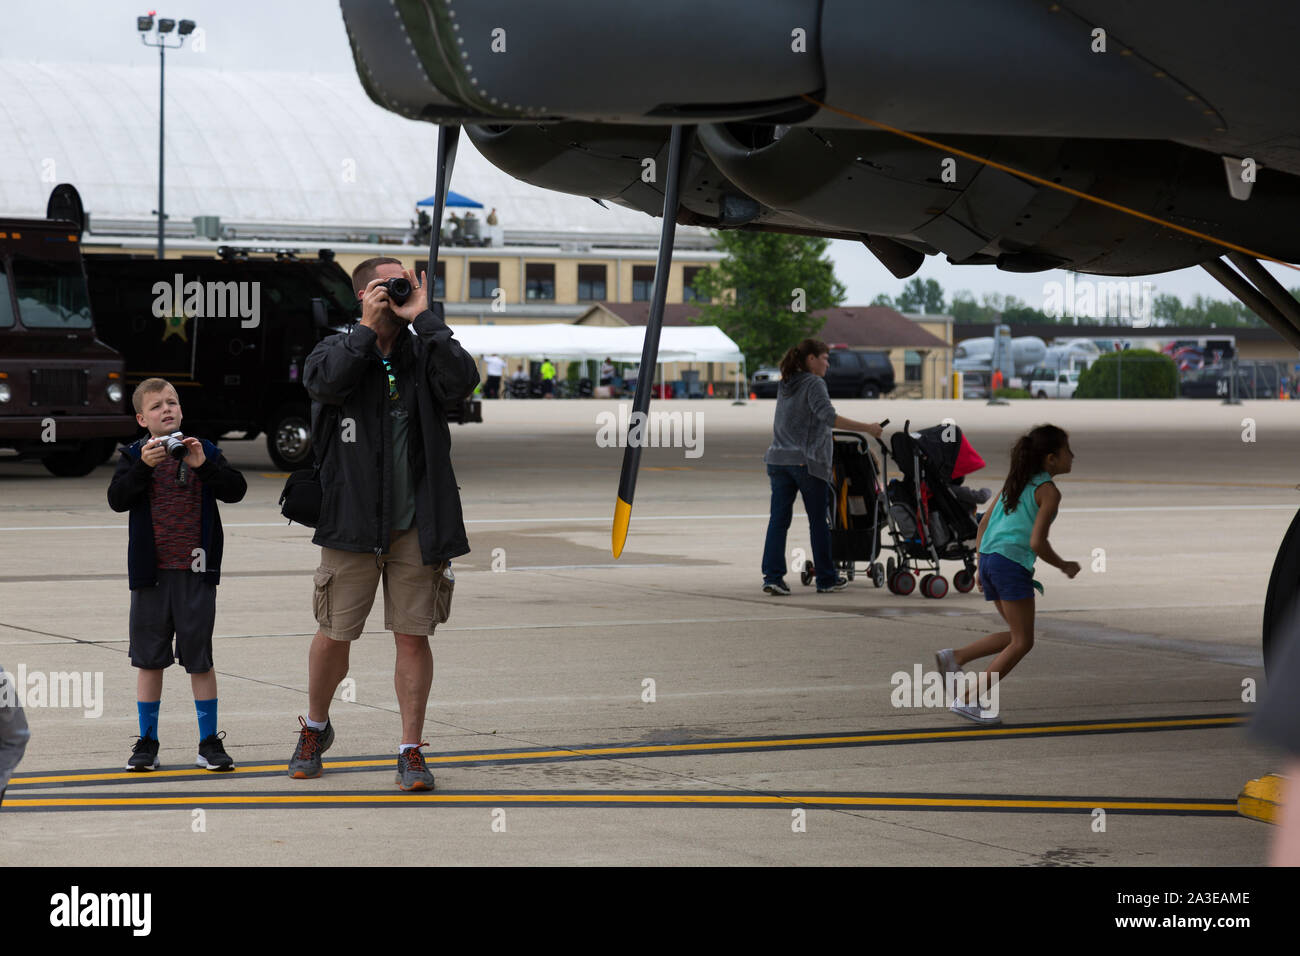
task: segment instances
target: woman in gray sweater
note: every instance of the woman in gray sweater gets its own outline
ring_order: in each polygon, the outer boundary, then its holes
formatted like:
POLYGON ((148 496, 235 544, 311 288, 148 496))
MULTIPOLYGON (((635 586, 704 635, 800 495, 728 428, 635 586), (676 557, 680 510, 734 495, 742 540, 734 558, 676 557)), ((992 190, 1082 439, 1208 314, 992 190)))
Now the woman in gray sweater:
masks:
POLYGON ((881 425, 860 422, 838 415, 831 403, 824 377, 829 365, 829 347, 823 342, 808 338, 786 352, 780 363, 781 378, 774 420, 774 439, 764 458, 771 484, 771 511, 762 563, 763 592, 787 597, 791 592, 783 580, 787 570, 785 546, 796 494, 801 494, 808 517, 818 594, 844 589, 848 581, 836 572, 832 559, 828 518, 831 487, 833 429, 841 429, 881 436, 881 425))

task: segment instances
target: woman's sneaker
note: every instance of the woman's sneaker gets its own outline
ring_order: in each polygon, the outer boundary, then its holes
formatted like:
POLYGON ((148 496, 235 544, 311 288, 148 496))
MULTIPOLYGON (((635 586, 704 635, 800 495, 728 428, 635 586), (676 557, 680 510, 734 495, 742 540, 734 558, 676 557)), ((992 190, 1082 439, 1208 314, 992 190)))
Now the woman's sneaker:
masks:
POLYGON ((195 766, 212 771, 229 771, 234 769, 233 759, 226 753, 221 739, 225 737, 225 732, 221 731, 206 738, 200 742, 195 766))
POLYGON ((790 590, 783 580, 778 579, 777 581, 764 582, 762 589, 764 593, 776 596, 788 596, 791 594, 790 590))
POLYGON ((434 789, 434 777, 427 767, 424 757, 419 748, 428 744, 422 742, 419 747, 411 747, 399 754, 397 760, 397 771, 395 781, 402 791, 422 791, 434 789))
POLYGON ((132 754, 124 770, 138 772, 148 772, 158 769, 159 765, 158 753, 159 749, 159 741, 151 737, 139 737, 132 750, 132 754))
POLYGON ((956 699, 950 707, 951 712, 980 724, 991 725, 1001 724, 1001 718, 996 714, 984 709, 977 704, 965 704, 956 699))
POLYGON ((939 672, 944 675, 961 672, 961 668, 956 663, 953 649, 946 649, 936 652, 936 662, 939 672))
POLYGON ((326 727, 320 731, 307 725, 305 719, 299 716, 301 730, 297 745, 288 766, 288 776, 295 779, 313 779, 322 775, 322 755, 334 742, 334 731, 331 722, 327 720, 326 727))

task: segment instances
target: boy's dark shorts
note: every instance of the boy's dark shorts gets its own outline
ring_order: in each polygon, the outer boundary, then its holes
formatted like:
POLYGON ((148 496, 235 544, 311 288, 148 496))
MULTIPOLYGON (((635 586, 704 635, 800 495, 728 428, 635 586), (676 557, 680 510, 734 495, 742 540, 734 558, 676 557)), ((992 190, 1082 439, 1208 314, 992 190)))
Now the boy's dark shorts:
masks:
POLYGON ((213 668, 212 637, 215 621, 216 586, 208 582, 204 574, 186 570, 159 570, 157 586, 131 590, 129 642, 130 664, 145 669, 163 669, 172 665, 174 659, 190 674, 205 673, 213 668))

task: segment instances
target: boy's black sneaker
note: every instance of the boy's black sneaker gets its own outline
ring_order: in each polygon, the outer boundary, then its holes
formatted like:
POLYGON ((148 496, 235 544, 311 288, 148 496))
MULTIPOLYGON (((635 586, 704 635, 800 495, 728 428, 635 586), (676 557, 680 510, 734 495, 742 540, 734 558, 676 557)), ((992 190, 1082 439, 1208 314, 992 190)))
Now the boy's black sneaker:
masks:
POLYGON ((234 769, 233 759, 227 754, 221 741, 226 732, 222 731, 206 738, 200 742, 196 766, 212 771, 229 771, 234 769))
POLYGON ((332 722, 328 721, 324 730, 317 730, 307 725, 305 719, 299 716, 301 729, 298 743, 288 765, 288 776, 295 779, 314 779, 322 775, 322 755, 332 744, 335 737, 332 722))
POLYGON ((132 750, 132 754, 124 770, 138 772, 148 772, 158 769, 159 765, 158 753, 159 749, 159 741, 151 737, 139 737, 132 750))
POLYGON ((434 789, 434 777, 428 769, 419 747, 412 747, 399 754, 397 764, 396 782, 400 789, 405 791, 434 789))

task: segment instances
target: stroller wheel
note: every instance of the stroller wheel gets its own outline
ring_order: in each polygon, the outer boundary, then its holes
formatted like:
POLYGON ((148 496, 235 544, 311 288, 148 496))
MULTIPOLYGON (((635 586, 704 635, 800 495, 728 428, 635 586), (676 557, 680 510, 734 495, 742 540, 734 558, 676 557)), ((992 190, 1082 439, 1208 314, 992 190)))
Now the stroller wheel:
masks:
POLYGON ((960 593, 969 593, 973 588, 975 583, 973 573, 968 569, 962 569, 954 574, 953 585, 960 593))
POLYGON ((942 599, 948 592, 949 588, 947 580, 942 575, 936 574, 928 576, 928 580, 923 586, 923 592, 925 596, 934 599, 942 599))
POLYGON ((885 568, 878 562, 870 565, 870 573, 873 585, 877 588, 881 587, 885 584, 886 576, 885 568))
POLYGON ((916 581, 911 572, 904 568, 897 571, 890 580, 891 590, 900 595, 908 595, 913 591, 916 585, 916 581))
POLYGON ((846 577, 850 582, 854 580, 855 576, 855 569, 851 566, 846 569, 845 574, 846 577))
POLYGON ((810 585, 814 577, 814 567, 811 561, 806 560, 803 567, 800 572, 800 578, 802 585, 806 586, 810 585))
POLYGON ((885 572, 886 579, 892 579, 896 570, 896 564, 894 558, 890 556, 887 560, 885 572))
POLYGON ((929 590, 930 583, 935 575, 928 573, 921 577, 918 583, 918 588, 923 597, 929 598, 931 596, 929 590))

